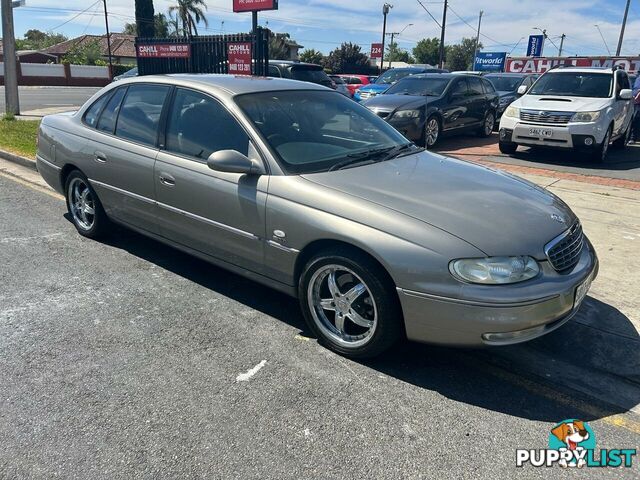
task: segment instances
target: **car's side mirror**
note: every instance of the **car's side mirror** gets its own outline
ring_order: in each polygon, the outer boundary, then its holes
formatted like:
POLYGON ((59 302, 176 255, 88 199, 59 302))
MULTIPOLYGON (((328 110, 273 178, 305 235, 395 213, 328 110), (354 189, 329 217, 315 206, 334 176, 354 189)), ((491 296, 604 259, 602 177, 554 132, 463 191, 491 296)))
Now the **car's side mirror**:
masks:
POLYGON ((619 99, 624 100, 631 100, 633 96, 633 93, 631 89, 622 89, 619 94, 619 99))
POLYGON ((247 156, 235 150, 221 150, 211 154, 207 160, 207 164, 209 168, 215 171, 252 175, 261 175, 265 173, 263 166, 258 161, 249 159, 247 156))
POLYGON ((528 87, 525 85, 520 85, 517 90, 517 94, 519 95, 523 95, 527 93, 528 87))

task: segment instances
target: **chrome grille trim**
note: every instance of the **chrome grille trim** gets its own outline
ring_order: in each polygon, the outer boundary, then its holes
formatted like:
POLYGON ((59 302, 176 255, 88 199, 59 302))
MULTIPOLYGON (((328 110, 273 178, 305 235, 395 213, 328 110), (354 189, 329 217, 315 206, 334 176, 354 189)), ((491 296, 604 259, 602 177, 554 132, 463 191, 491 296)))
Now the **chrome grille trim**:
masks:
POLYGON ((531 123, 541 124, 564 125, 568 124, 570 120, 573 116, 575 112, 562 112, 538 110, 528 110, 522 109, 520 112, 520 120, 531 123))
POLYGON ((555 270, 559 272, 565 272, 573 268, 578 262, 584 246, 584 236, 581 225, 578 221, 567 230, 560 235, 549 242, 545 247, 544 251, 549 261, 555 270))

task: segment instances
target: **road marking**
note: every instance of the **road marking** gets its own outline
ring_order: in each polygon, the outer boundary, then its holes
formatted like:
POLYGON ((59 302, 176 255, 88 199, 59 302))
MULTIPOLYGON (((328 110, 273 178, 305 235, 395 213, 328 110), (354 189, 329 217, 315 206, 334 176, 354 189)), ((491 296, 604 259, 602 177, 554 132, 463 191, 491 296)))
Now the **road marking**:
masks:
POLYGON ((53 190, 46 188, 24 179, 4 170, 0 170, 0 176, 10 180, 27 187, 31 189, 50 196, 59 200, 64 200, 64 197, 53 190))
POLYGON ((262 360, 262 361, 252 368, 246 372, 244 373, 239 374, 236 378, 236 382, 242 382, 247 381, 252 377, 261 369, 265 366, 267 362, 266 360, 262 360))

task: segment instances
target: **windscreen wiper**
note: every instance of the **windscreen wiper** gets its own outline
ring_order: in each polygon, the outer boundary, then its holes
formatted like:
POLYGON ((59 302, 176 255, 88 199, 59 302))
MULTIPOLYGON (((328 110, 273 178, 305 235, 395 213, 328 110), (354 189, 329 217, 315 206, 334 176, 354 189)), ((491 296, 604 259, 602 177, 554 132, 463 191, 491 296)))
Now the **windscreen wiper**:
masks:
POLYGON ((421 147, 417 147, 411 143, 407 143, 405 144, 399 145, 390 150, 386 156, 379 161, 383 162, 395 158, 411 154, 418 153, 425 150, 425 149, 421 147), (411 149, 411 151, 407 151, 407 149, 411 149))
POLYGON ((353 166, 357 164, 366 163, 373 163, 372 157, 376 157, 378 155, 386 153, 392 150, 397 147, 385 147, 381 148, 371 149, 361 152, 353 153, 347 155, 348 159, 337 163, 330 167, 328 171, 332 171, 339 170, 348 166, 353 166))

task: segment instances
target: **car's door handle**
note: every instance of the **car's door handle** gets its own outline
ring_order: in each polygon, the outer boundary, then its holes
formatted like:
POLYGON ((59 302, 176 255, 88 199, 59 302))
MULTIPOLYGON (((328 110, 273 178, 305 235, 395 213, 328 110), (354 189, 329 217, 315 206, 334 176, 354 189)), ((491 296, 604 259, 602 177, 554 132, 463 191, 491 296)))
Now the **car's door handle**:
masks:
POLYGON ((175 179, 170 175, 165 173, 161 173, 159 176, 160 182, 168 186, 174 186, 175 184, 175 179))
POLYGON ((105 163, 107 162, 107 158, 105 154, 103 152, 97 151, 94 154, 94 160, 99 163, 105 163))

